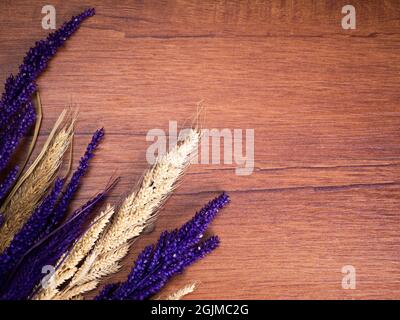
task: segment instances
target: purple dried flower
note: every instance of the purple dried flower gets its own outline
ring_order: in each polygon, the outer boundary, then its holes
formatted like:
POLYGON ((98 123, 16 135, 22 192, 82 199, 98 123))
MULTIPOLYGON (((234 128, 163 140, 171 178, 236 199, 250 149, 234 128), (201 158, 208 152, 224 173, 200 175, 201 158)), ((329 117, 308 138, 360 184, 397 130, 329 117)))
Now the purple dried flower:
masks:
POLYGON ((218 237, 214 236, 202 242, 203 234, 220 209, 224 207, 229 201, 227 194, 223 193, 218 197, 211 201, 188 222, 179 229, 171 232, 163 232, 160 237, 156 246, 153 245, 146 247, 138 257, 130 274, 125 282, 121 284, 117 284, 107 285, 95 299, 98 300, 143 300, 148 298, 160 290, 172 276, 183 271, 187 267, 215 249, 219 245, 219 241, 218 237))
POLYGON ((106 285, 105 285, 101 291, 94 299, 95 300, 111 300, 110 298, 115 291, 120 285, 120 283, 114 283, 106 285))
POLYGON ((62 179, 57 179, 51 192, 35 210, 23 227, 14 237, 10 244, 2 254, 0 254, 0 283, 4 283, 9 274, 26 253, 30 250, 33 245, 42 239, 44 231, 48 224, 48 221, 53 211, 54 206, 61 191, 64 183, 62 179))
POLYGON ((14 130, 25 113, 25 109, 24 106, 29 102, 31 95, 35 92, 37 88, 36 84, 32 83, 30 83, 26 88, 22 89, 21 93, 19 95, 15 100, 10 102, 10 108, 19 103, 23 106, 19 109, 21 109, 19 112, 15 112, 15 116, 9 119, 9 121, 1 128, 0 132, 1 140, 4 140, 5 134, 9 133, 9 132, 14 130))
POLYGON ((55 230, 47 237, 32 249, 23 258, 11 273, 11 277, 6 281, 0 291, 0 300, 22 300, 29 299, 33 294, 35 289, 39 284, 43 277, 42 270, 43 266, 49 265, 55 267, 57 262, 68 249, 84 232, 84 226, 95 205, 104 198, 109 189, 104 192, 100 193, 90 200, 83 206, 74 212, 71 218, 67 220, 64 224, 55 230))
MULTIPOLYGON (((7 176, 4 180, 0 185, 0 200, 2 200, 7 193, 14 182, 17 176, 19 169, 18 165, 9 172, 7 176)), ((2 219, 4 219, 4 218, 1 214, 2 219)), ((0 228, 2 224, 3 223, 0 223, 0 228)), ((0 220, 1 222, 1 218, 0 220)))
POLYGON ((50 233, 63 219, 68 209, 70 201, 79 187, 80 179, 87 171, 90 159, 94 156, 94 152, 104 135, 104 129, 102 128, 95 132, 90 143, 89 143, 87 147, 84 156, 80 160, 79 165, 72 177, 68 185, 64 194, 57 205, 48 229, 47 233, 50 233))
MULTIPOLYGON (((13 264, 13 271, 6 271, 8 278, 4 285, 0 288, 0 299, 7 299, 16 300, 27 299, 38 284, 43 276, 41 272, 42 267, 46 265, 55 265, 60 258, 79 237, 82 233, 84 224, 95 205, 104 198, 105 194, 114 186, 114 182, 103 192, 99 194, 73 213, 71 218, 63 224, 59 226, 67 211, 71 200, 77 189, 81 178, 88 169, 89 161, 93 156, 96 148, 104 135, 104 129, 99 129, 94 134, 86 149, 84 156, 80 160, 79 165, 72 177, 63 195, 54 208, 54 203, 52 203, 53 210, 46 215, 46 221, 39 219, 34 219, 35 223, 29 222, 22 228, 28 231, 34 226, 38 226, 38 241, 25 252, 20 260, 13 264)), ((45 218, 41 214, 40 218, 45 218)), ((16 241, 18 245, 22 243, 16 241)), ((22 239, 22 235, 18 238, 22 239)))
POLYGON ((3 224, 4 222, 4 217, 2 213, 0 213, 0 228, 3 224))
POLYGON ((5 137, 3 137, 2 141, 0 148, 0 171, 7 165, 10 158, 17 146, 21 138, 26 134, 30 127, 35 123, 36 117, 35 110, 32 103, 29 101, 24 109, 24 112, 18 115, 18 120, 15 124, 14 128, 9 131, 5 133, 5 137))
POLYGON ((65 42, 78 28, 85 19, 94 15, 95 9, 88 9, 77 16, 73 16, 70 21, 66 22, 56 31, 48 35, 47 39, 38 41, 27 53, 22 64, 19 68, 19 72, 17 76, 10 75, 6 81, 5 86, 5 90, 0 101, 0 128, 7 124, 9 120, 27 101, 33 92, 27 88, 35 85, 33 82, 46 67, 48 63, 58 50, 65 42), (24 90, 27 93, 23 94, 24 90))
POLYGON ((19 72, 16 76, 10 75, 5 82, 4 91, 0 100, 0 135, 1 139, 0 152, 0 170, 4 169, 16 147, 22 138, 35 121, 36 113, 30 101, 31 96, 37 89, 35 81, 40 74, 47 66, 50 60, 64 43, 78 28, 82 21, 89 17, 94 15, 94 9, 89 9, 76 16, 72 17, 70 21, 63 24, 58 30, 51 34, 44 40, 38 41, 27 53, 22 64, 19 68, 19 72))

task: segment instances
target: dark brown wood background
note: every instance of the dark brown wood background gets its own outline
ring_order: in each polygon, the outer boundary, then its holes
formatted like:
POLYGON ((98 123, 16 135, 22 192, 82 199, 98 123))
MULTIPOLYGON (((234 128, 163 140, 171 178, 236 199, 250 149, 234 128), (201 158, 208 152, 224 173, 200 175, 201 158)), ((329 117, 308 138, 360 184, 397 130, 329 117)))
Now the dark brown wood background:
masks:
POLYGON ((70 103, 81 108, 75 143, 75 164, 94 130, 103 125, 107 134, 75 203, 82 203, 105 185, 112 174, 124 177, 110 197, 110 201, 115 202, 132 188, 147 167, 145 152, 150 143, 145 140, 146 133, 153 128, 168 129, 168 120, 176 120, 181 127, 196 114, 196 104, 202 100, 206 109, 203 128, 255 128, 255 172, 249 176, 236 176, 233 165, 194 165, 162 211, 155 231, 141 239, 124 262, 124 270, 106 281, 123 280, 140 249, 157 238, 161 230, 175 228, 194 214, 196 210, 223 189, 230 193, 233 202, 212 225, 212 232, 222 236, 222 245, 216 252, 175 278, 166 288, 167 293, 195 280, 201 282, 198 290, 188 298, 206 299, 229 298, 237 299, 310 298, 335 299, 400 298, 400 54, 400 1, 111 1, 20 1, 0 0, 0 79, 17 70, 27 49, 49 32, 41 28, 41 6, 51 3, 57 8, 57 25, 89 6, 96 6, 97 14, 86 23, 58 54, 39 82, 44 109, 44 122, 40 140, 41 144, 61 110, 70 103), (341 7, 346 4, 353 4, 357 11, 357 30, 342 30, 341 25, 341 7), (356 269, 357 285, 355 290, 343 290, 341 267, 352 264, 356 269))

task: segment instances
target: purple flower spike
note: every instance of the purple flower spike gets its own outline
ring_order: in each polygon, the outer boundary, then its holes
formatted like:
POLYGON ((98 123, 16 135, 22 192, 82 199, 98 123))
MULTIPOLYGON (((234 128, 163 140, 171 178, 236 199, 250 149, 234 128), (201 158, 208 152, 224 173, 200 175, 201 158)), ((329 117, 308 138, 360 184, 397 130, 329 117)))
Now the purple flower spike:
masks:
MULTIPOLYGON (((19 168, 17 165, 16 167, 12 169, 4 180, 0 185, 0 200, 2 200, 10 189, 15 180, 19 170, 19 168)), ((0 223, 0 228, 2 224, 3 223, 0 223)), ((4 218, 2 215, 1 217, 4 219, 4 218)), ((1 218, 0 220, 1 222, 1 218)))
POLYGON ((96 204, 100 202, 105 196, 109 189, 104 192, 100 193, 79 209, 75 211, 70 219, 61 226, 55 230, 26 254, 9 274, 10 277, 6 280, 0 290, 0 300, 25 300, 30 298, 34 293, 35 289, 43 277, 42 271, 42 267, 48 265, 56 267, 56 264, 63 254, 67 252, 69 248, 84 232, 84 225, 87 221, 87 219, 96 204))
MULTIPOLYGON (((34 245, 30 245, 28 252, 24 251, 23 256, 14 264, 11 272, 7 269, 5 273, 7 276, 5 281, 0 281, 0 299, 9 300, 19 300, 28 299, 32 294, 34 289, 39 283, 43 276, 41 272, 41 268, 46 265, 55 265, 62 255, 67 252, 70 246, 82 235, 84 226, 95 205, 102 200, 110 189, 114 186, 118 179, 113 182, 105 191, 100 193, 88 202, 78 210, 73 213, 71 218, 61 225, 60 225, 68 209, 70 201, 78 188, 80 180, 88 169, 89 161, 93 156, 96 148, 104 135, 104 130, 101 129, 96 131, 87 147, 84 155, 80 160, 79 165, 72 177, 63 195, 56 205, 52 202, 52 208, 49 214, 41 213, 34 214, 35 220, 33 221, 29 220, 22 230, 26 229, 26 234, 32 235, 29 231, 33 228, 37 231, 37 240, 34 245), (43 219, 45 215, 47 219, 43 219)), ((18 241, 17 244, 22 246, 22 241, 18 241)), ((23 240, 22 234, 17 239, 23 240)), ((5 257, 5 261, 4 266, 8 261, 5 257)), ((17 246, 19 252, 23 251, 17 246)), ((61 193, 57 189, 57 194, 61 193)))
POLYGON ((208 254, 218 247, 219 243, 219 238, 215 236, 211 237, 204 241, 201 241, 204 232, 220 210, 229 202, 229 197, 224 193, 203 207, 190 221, 186 223, 178 230, 162 233, 156 245, 147 246, 138 257, 132 270, 128 278, 124 283, 107 285, 95 299, 98 300, 143 300, 149 298, 160 290, 167 282, 172 277, 176 274, 181 272, 190 265, 208 254))
POLYGON ((71 200, 77 190, 79 186, 80 180, 87 171, 90 159, 94 156, 94 152, 104 135, 104 129, 102 128, 95 132, 90 143, 89 143, 87 147, 84 156, 80 160, 79 166, 74 173, 69 183, 63 196, 58 204, 52 217, 52 221, 49 223, 49 228, 47 233, 50 233, 63 219, 68 209, 71 200))
POLYGON ((17 76, 10 75, 5 84, 5 90, 0 101, 0 127, 3 127, 8 122, 10 117, 14 115, 26 102, 27 94, 22 94, 24 91, 31 92, 28 88, 33 85, 33 82, 47 66, 49 61, 55 54, 58 48, 62 46, 69 37, 78 29, 80 25, 85 19, 94 15, 95 9, 88 9, 77 16, 73 16, 70 21, 66 22, 56 31, 48 35, 47 39, 36 42, 35 46, 28 51, 23 61, 23 63, 19 68, 19 72, 17 76))
POLYGON ((89 9, 76 16, 72 17, 70 21, 65 23, 56 31, 48 35, 47 39, 39 41, 27 52, 22 64, 19 68, 19 72, 16 76, 10 75, 5 82, 4 91, 1 97, 0 102, 0 170, 4 169, 21 139, 35 122, 35 111, 30 101, 32 95, 37 89, 35 81, 40 74, 44 71, 52 57, 56 54, 58 48, 60 48, 65 42, 79 27, 82 22, 87 18, 94 15, 94 9, 89 9))
POLYGON ((0 171, 7 165, 21 138, 27 133, 29 129, 34 123, 36 119, 36 116, 34 108, 31 102, 29 102, 23 115, 13 131, 10 131, 6 138, 2 147, 0 152, 1 156, 0 165, 0 171))
POLYGON ((17 124, 15 128, 7 134, 6 133, 6 138, 2 141, 2 145, 0 148, 0 171, 7 165, 10 158, 17 146, 21 138, 26 134, 30 127, 34 124, 36 117, 35 110, 31 102, 28 102, 27 106, 20 120, 17 124))
POLYGON ((7 249, 0 255, 0 283, 5 282, 9 272, 13 269, 20 260, 28 251, 32 246, 43 238, 43 234, 52 213, 55 204, 64 184, 63 180, 57 179, 51 192, 35 210, 23 227, 14 237, 7 249))

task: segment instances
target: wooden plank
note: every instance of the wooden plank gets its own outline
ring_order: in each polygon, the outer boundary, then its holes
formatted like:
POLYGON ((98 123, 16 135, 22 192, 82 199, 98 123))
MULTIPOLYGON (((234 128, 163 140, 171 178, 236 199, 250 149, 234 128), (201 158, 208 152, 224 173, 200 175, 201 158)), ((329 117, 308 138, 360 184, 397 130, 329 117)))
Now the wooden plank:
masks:
MULTIPOLYGON (((398 257, 400 242, 399 206, 400 178, 400 111, 399 107, 400 39, 400 3, 396 1, 350 1, 357 9, 357 30, 343 30, 340 24, 341 8, 347 1, 112 1, 86 1, 96 7, 97 15, 88 21, 59 53, 39 82, 45 117, 39 147, 64 106, 71 104, 80 108, 74 159, 76 164, 92 132, 99 126, 105 126, 107 136, 74 203, 75 208, 107 183, 109 177, 116 173, 124 177, 108 199, 115 203, 134 186, 148 165, 145 157, 147 146, 146 135, 150 129, 159 128, 168 133, 169 121, 177 121, 179 129, 190 122, 196 112, 198 102, 202 101, 206 108, 203 128, 255 129, 255 167, 252 176, 235 175, 235 164, 208 165, 202 164, 192 166, 182 184, 162 211, 155 231, 139 240, 124 262, 123 270, 106 281, 124 280, 139 250, 156 239, 160 231, 177 227, 220 190, 229 191, 233 202, 213 224, 212 231, 222 238, 221 248, 170 282, 165 293, 195 280, 202 282, 197 291, 187 298, 232 299, 312 298, 337 299, 400 298, 400 268, 398 257), (354 265, 357 271, 357 287, 354 291, 341 289, 343 265, 354 265)), ((0 2, 0 79, 17 70, 25 52, 35 41, 48 33, 40 27, 42 2, 20 0, 0 2)), ((87 6, 76 0, 65 2, 59 0, 51 2, 57 9, 58 24, 87 6)))

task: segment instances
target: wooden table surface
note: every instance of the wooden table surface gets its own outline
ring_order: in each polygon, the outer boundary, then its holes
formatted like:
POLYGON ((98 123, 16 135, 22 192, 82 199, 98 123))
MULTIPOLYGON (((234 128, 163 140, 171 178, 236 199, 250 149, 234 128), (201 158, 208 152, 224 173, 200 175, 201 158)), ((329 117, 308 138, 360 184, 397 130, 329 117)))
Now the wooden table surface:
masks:
MULTIPOLYGON (((124 262, 124 269, 106 281, 124 280, 138 252, 157 238, 161 230, 175 228, 188 219, 206 202, 224 189, 233 199, 212 226, 211 231, 222 238, 222 246, 208 257, 173 279, 165 289, 167 293, 195 280, 201 283, 189 299, 335 299, 400 298, 400 54, 400 1, 388 1, 128 1, 51 0, 57 11, 57 26, 86 7, 94 6, 97 12, 62 49, 38 82, 45 111, 39 148, 63 108, 71 104, 80 108, 74 151, 75 165, 94 130, 103 125, 106 130, 106 139, 97 153, 74 205, 82 203, 105 185, 111 175, 124 177, 108 199, 114 203, 135 186, 148 165, 145 156, 150 143, 145 138, 149 130, 159 128, 168 132, 169 121, 176 121, 181 128, 195 116, 199 100, 205 107, 203 128, 255 129, 255 167, 252 175, 240 176, 235 174, 235 164, 193 165, 174 194, 163 209, 154 232, 138 241, 124 262), (356 9, 356 30, 344 30, 341 26, 341 7, 351 3, 356 9), (356 270, 356 289, 342 289, 342 268, 351 264, 356 270)), ((0 79, 17 70, 27 49, 50 32, 41 28, 43 1, 1 0, 0 7, 0 79)))

